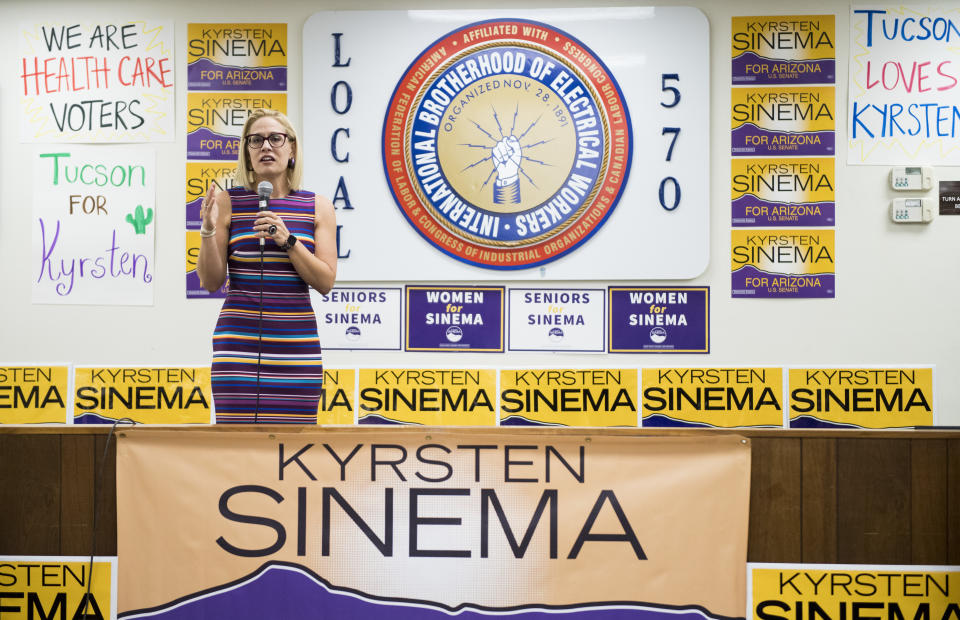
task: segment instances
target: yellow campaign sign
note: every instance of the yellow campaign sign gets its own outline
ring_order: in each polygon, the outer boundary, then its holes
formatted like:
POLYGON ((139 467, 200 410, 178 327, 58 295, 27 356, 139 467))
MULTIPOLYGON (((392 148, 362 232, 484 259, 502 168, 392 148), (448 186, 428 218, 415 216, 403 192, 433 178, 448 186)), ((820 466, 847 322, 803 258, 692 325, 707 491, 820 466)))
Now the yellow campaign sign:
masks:
POLYGON ((240 134, 248 116, 257 109, 272 109, 286 113, 287 103, 287 93, 251 92, 226 93, 188 92, 187 97, 187 123, 188 133, 204 128, 221 135, 236 137, 239 141, 240 134))
POLYGON ((866 620, 896 619, 917 620, 955 620, 960 617, 960 566, 883 565, 834 565, 749 563, 748 568, 747 620, 801 620, 818 618, 822 620, 839 620, 847 618, 866 620))
MULTIPOLYGON (((206 58, 216 64, 206 72, 214 72, 218 66, 224 70, 234 67, 255 68, 285 66, 287 62, 287 24, 283 23, 255 24, 247 23, 189 23, 187 27, 188 47, 188 64, 206 58)), ((198 75, 200 80, 217 79, 224 79, 230 76, 222 75, 198 75)))
POLYGON ((53 366, 0 366, 0 424, 34 424, 57 423, 63 424, 67 422, 67 401, 69 394, 69 368, 66 364, 53 366))
POLYGON ((492 369, 359 369, 359 403, 358 420, 360 424, 395 423, 452 426, 496 426, 496 371, 492 369))
POLYGON ((251 92, 224 93, 220 92, 187 92, 187 160, 225 161, 236 162, 239 152, 243 127, 252 112, 260 108, 271 109, 286 113, 287 107, 287 93, 251 92))
POLYGON ((356 369, 325 369, 318 411, 318 424, 331 425, 349 425, 354 423, 356 396, 356 369))
POLYGON ((114 367, 87 366, 75 368, 74 379, 75 389, 74 424, 111 423, 118 419, 129 418, 141 424, 210 424, 212 396, 209 367, 114 367))
MULTIPOLYGON (((735 59, 745 54, 753 54, 756 58, 752 62, 759 65, 758 59, 773 60, 792 60, 799 61, 835 58, 835 15, 778 15, 774 16, 732 17, 731 58, 735 59)), ((792 67, 793 72, 817 72, 818 65, 807 68, 802 67, 792 67)), ((825 83, 832 80, 816 79, 815 82, 825 83)))
POLYGON ((115 619, 117 614, 117 557, 94 557, 91 574, 90 558, 75 556, 64 557, 50 556, 0 556, 0 617, 4 620, 23 620, 64 618, 115 619), (90 596, 86 596, 89 584, 90 596))
POLYGON ((500 423, 505 426, 534 424, 585 427, 637 427, 638 378, 637 369, 505 369, 500 372, 501 389, 500 400, 500 423))
POLYGON ((885 368, 790 368, 789 373, 789 423, 791 428, 843 428, 888 429, 935 425, 933 367, 889 367, 885 368))
POLYGON ((219 189, 227 190, 237 185, 234 176, 237 165, 233 162, 219 162, 187 161, 186 166, 186 199, 184 203, 188 204, 204 197, 209 188, 210 184, 215 184, 219 189))
MULTIPOLYGON (((796 132, 808 132, 831 131, 835 130, 837 113, 834 86, 798 86, 794 87, 755 87, 733 88, 731 92, 731 128, 736 129, 742 126, 749 125, 773 131, 796 132)), ((795 154, 808 154, 801 151, 795 154)))
POLYGON ((642 426, 679 426, 728 428, 745 427, 783 427, 783 368, 709 368, 646 368, 642 370, 642 426))
POLYGON ((731 162, 731 199, 734 201, 751 195, 758 199, 768 202, 786 205, 798 205, 833 202, 835 198, 836 175, 834 158, 778 158, 774 160, 759 158, 733 158, 731 162))
POLYGON ((185 259, 186 273, 189 274, 196 271, 198 257, 201 239, 199 235, 199 230, 189 230, 185 232, 185 259))

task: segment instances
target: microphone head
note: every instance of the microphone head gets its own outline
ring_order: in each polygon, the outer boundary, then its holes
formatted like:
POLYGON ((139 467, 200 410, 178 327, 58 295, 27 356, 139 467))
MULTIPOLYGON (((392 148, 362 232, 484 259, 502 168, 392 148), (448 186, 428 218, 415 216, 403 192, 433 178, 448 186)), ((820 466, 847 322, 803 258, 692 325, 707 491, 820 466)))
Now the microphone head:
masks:
POLYGON ((273 191, 273 185, 268 181, 263 181, 258 184, 257 190, 258 196, 261 200, 265 200, 269 198, 273 191))

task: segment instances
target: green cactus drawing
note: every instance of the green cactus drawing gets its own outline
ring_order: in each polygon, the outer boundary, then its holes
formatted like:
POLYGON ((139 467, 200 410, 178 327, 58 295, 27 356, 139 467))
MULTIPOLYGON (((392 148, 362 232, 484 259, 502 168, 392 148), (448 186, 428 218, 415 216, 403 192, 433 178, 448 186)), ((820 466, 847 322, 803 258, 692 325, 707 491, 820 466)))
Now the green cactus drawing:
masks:
POLYGON ((146 227, 153 221, 153 208, 148 208, 145 218, 142 205, 138 205, 135 210, 135 214, 127 214, 125 218, 127 222, 134 226, 135 232, 138 236, 146 233, 146 227))

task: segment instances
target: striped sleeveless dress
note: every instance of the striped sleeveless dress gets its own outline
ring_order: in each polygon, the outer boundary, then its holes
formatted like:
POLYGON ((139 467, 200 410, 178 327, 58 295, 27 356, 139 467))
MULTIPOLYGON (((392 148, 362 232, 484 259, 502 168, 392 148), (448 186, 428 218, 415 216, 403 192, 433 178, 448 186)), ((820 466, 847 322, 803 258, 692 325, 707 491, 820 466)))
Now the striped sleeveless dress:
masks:
MULTIPOLYGON (((307 284, 297 274, 287 254, 269 238, 265 239, 262 282, 260 264, 260 246, 252 228, 258 209, 258 195, 243 187, 229 189, 232 205, 231 227, 228 248, 228 291, 214 331, 211 379, 217 423, 277 423, 316 424, 323 373, 321 348, 307 284), (262 327, 260 320, 262 286, 262 327)), ((270 200, 270 209, 281 217, 289 230, 310 252, 314 251, 315 202, 313 192, 295 191, 285 198, 270 200)))

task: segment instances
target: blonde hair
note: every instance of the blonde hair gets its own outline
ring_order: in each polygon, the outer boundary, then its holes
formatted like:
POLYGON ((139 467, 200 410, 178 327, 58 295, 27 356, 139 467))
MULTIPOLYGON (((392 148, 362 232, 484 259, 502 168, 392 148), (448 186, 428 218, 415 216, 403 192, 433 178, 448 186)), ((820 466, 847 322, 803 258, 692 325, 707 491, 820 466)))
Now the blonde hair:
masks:
POLYGON ((286 178, 291 190, 297 190, 301 188, 303 170, 301 145, 291 122, 283 113, 269 109, 257 109, 250 114, 243 127, 236 171, 234 176, 237 183, 252 191, 256 189, 257 181, 249 157, 245 138, 248 134, 253 123, 260 118, 269 117, 276 119, 283 127, 288 136, 288 141, 292 142, 293 148, 292 157, 294 161, 294 167, 286 169, 286 178))

